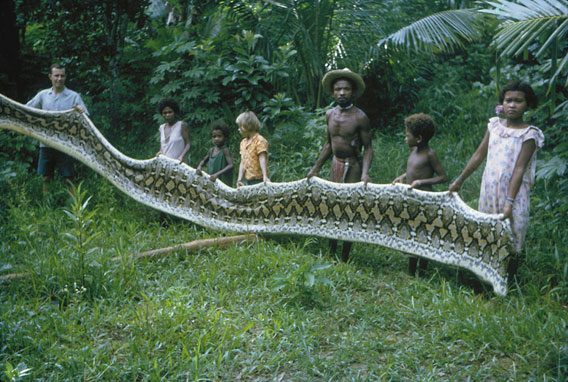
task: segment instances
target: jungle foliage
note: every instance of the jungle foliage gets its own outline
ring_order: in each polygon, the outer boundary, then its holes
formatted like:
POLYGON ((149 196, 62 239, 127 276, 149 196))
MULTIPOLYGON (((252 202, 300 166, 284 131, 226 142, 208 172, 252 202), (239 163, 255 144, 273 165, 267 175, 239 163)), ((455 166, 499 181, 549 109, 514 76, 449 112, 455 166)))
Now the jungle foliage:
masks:
MULTIPOLYGON (((12 69, 0 72, 0 92, 24 103, 48 84, 47 71, 51 62, 62 61, 68 68, 67 86, 82 93, 96 127, 121 151, 135 158, 150 158, 158 151, 158 99, 171 96, 179 101, 192 141, 189 164, 195 167, 211 145, 209 123, 222 119, 233 129, 229 147, 237 163, 239 138, 233 120, 244 110, 253 110, 263 122, 262 134, 268 139, 271 181, 282 182, 303 178, 316 160, 325 138, 325 111, 333 101, 321 90, 320 79, 327 69, 349 67, 363 75, 368 89, 357 103, 371 119, 375 157, 370 171, 374 183, 389 183, 404 171, 408 150, 404 143, 403 119, 411 113, 426 112, 435 119, 437 131, 431 142, 451 180, 460 173, 483 136, 488 118, 494 115, 499 87, 512 77, 526 80, 534 86, 541 104, 525 116, 545 133, 545 147, 538 153, 537 180, 532 192, 531 220, 518 279, 507 297, 499 298, 467 272, 433 263, 425 278, 410 278, 405 272, 406 258, 402 253, 356 243, 349 264, 338 263, 328 255, 326 241, 315 238, 269 237, 247 246, 189 254, 182 251, 161 260, 134 261, 129 254, 220 234, 186 222, 161 218, 159 213, 132 201, 82 164, 77 166, 80 183, 70 195, 63 184, 55 182, 45 198, 36 172, 37 144, 31 138, 0 130, 0 275, 27 274, 20 279, 0 281, 0 380, 213 380, 443 380, 533 380, 564 381, 568 375, 568 254, 566 222, 568 211, 568 75, 567 0, 522 1, 388 0, 225 0, 219 1, 163 0, 14 0, 2 16, 14 30, 12 69)), ((476 208, 481 176, 479 169, 464 185, 461 198, 476 208)))

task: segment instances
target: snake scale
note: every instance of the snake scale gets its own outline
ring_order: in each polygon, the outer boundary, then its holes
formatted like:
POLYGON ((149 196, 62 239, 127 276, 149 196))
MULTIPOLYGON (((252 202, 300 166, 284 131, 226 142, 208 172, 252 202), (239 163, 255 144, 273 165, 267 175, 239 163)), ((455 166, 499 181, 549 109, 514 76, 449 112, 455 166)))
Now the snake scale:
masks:
POLYGON ((428 192, 409 189, 406 185, 350 184, 337 184, 316 177, 285 183, 274 183, 234 189, 217 180, 214 184, 206 177, 197 175, 192 167, 165 157, 142 160, 132 159, 121 153, 108 142, 87 117, 74 111, 56 112, 33 109, 0 95, 0 127, 27 135, 68 154, 90 167, 136 201, 212 229, 226 231, 308 235, 381 245, 410 254, 468 269, 491 285, 497 294, 505 295, 507 291, 506 273, 512 240, 510 222, 499 220, 498 215, 484 214, 469 207, 456 195, 451 195, 447 192, 428 192))

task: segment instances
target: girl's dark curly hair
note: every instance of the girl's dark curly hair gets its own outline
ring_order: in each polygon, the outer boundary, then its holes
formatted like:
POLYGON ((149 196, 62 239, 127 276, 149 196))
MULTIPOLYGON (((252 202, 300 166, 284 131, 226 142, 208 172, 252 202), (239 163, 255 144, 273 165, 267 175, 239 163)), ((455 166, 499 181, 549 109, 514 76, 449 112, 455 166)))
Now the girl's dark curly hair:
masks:
POLYGON ((179 105, 174 99, 168 98, 164 98, 159 101, 158 108, 159 113, 161 114, 163 109, 166 107, 170 107, 175 113, 177 115, 179 115, 180 111, 179 105))
POLYGON ((521 91, 524 93, 528 108, 531 109, 538 107, 538 100, 534 91, 530 84, 526 82, 518 80, 512 80, 507 82, 501 90, 499 96, 499 101, 501 105, 504 100, 505 93, 508 91, 521 91))

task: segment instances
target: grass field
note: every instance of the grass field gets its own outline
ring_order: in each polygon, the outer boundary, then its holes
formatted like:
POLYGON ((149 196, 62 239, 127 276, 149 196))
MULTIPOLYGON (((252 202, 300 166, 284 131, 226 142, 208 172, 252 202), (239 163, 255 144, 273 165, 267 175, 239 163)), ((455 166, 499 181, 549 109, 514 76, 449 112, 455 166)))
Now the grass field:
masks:
MULTIPOLYGON (((529 234, 526 244, 527 259, 520 267, 519 280, 506 297, 499 297, 467 272, 432 262, 424 277, 408 276, 406 255, 373 245, 355 244, 348 264, 329 256, 327 240, 302 237, 262 237, 254 242, 225 249, 209 248, 191 254, 182 250, 160 258, 133 260, 128 254, 221 235, 177 219, 161 225, 160 213, 135 203, 98 176, 89 175, 73 201, 65 193, 63 184, 53 184, 55 191, 47 200, 37 200, 42 186, 36 176, 10 186, 9 207, 0 231, 1 275, 30 272, 29 276, 0 283, 0 380, 45 381, 468 381, 565 381, 568 374, 568 311, 563 292, 546 282, 535 281, 547 272, 533 257, 543 256, 549 247, 566 252, 566 245, 557 239, 566 229, 554 225, 545 239, 536 230, 529 234), (556 246, 547 247, 543 242, 556 241, 556 246)), ((374 179, 391 179, 404 167, 405 146, 377 139, 375 164, 388 158, 397 165, 384 174, 375 166, 374 179)), ((461 164, 446 159, 449 176, 455 176, 461 164)), ((476 191, 473 184, 464 190, 464 198, 474 202, 476 191)), ((450 145, 438 148, 442 157, 449 159, 450 145)), ((547 215, 537 212, 535 225, 547 215)))

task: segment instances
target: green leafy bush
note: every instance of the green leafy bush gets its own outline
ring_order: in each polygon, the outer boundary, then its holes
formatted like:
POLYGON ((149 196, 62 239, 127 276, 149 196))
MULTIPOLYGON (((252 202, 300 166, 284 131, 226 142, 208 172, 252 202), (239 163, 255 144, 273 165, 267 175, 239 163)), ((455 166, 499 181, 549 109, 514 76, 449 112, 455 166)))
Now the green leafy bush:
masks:
POLYGON ((320 275, 319 272, 330 268, 334 264, 323 262, 318 262, 313 264, 307 263, 299 265, 292 264, 293 270, 289 273, 285 274, 275 275, 272 290, 277 291, 282 291, 286 295, 285 299, 293 303, 322 306, 324 303, 323 287, 333 287, 332 281, 328 278, 320 275))

